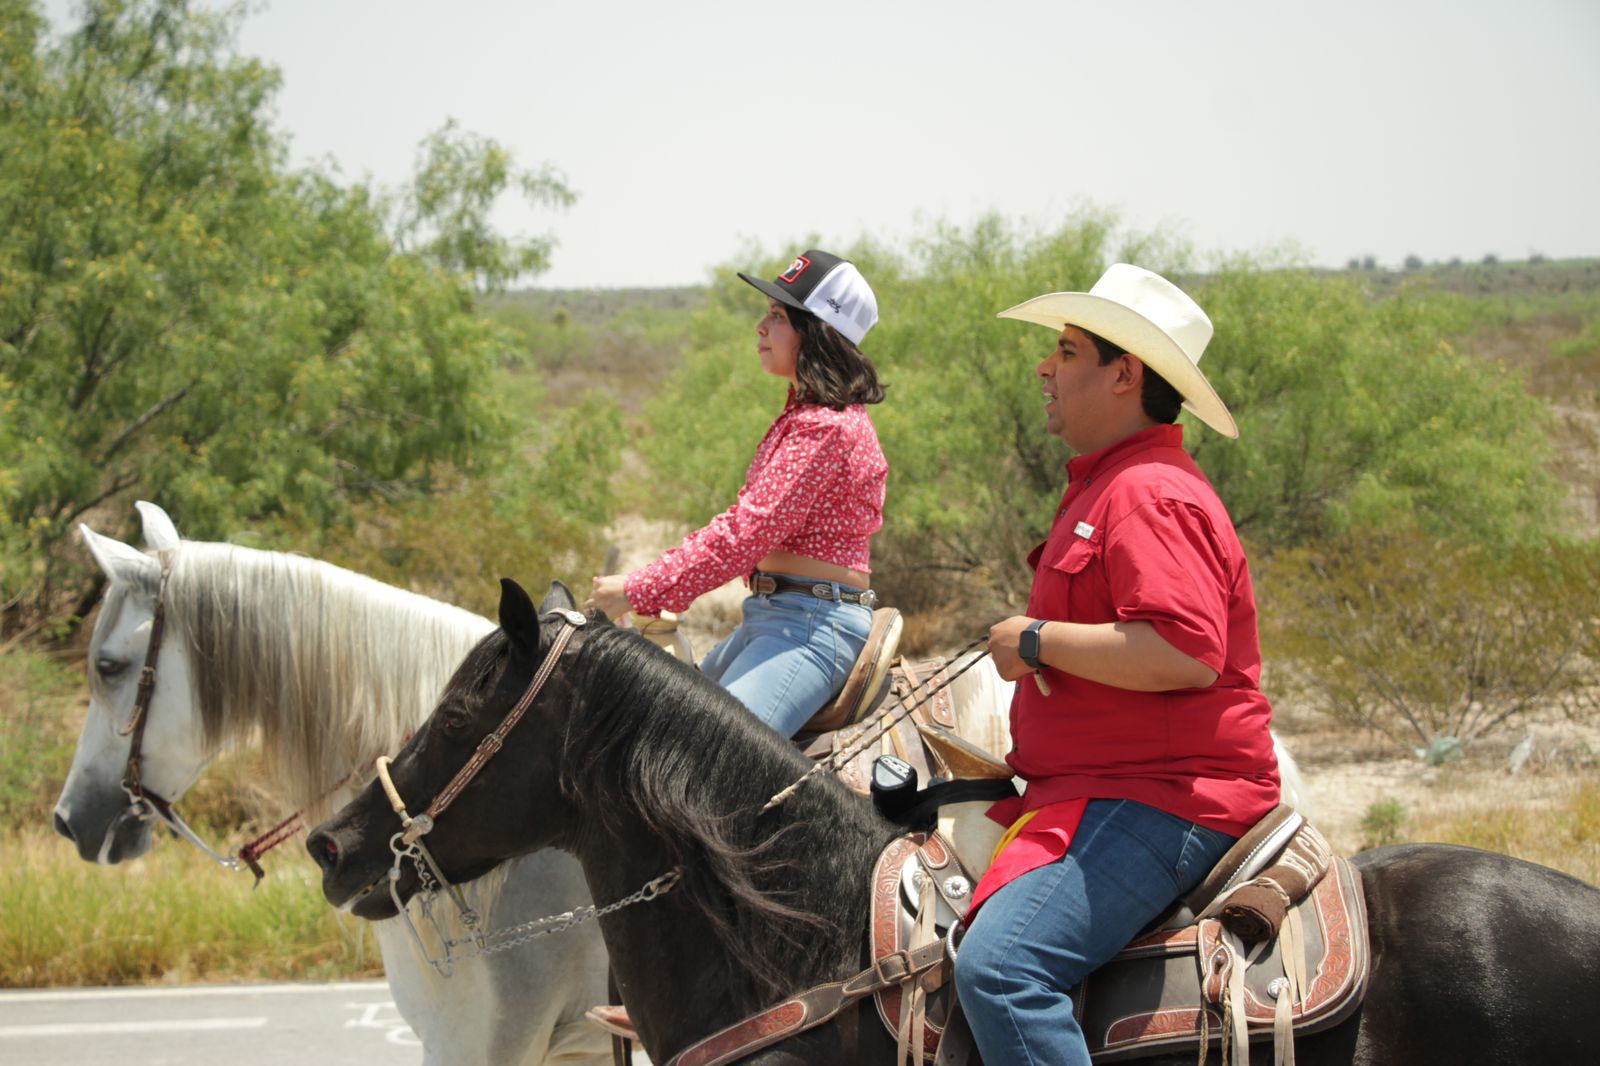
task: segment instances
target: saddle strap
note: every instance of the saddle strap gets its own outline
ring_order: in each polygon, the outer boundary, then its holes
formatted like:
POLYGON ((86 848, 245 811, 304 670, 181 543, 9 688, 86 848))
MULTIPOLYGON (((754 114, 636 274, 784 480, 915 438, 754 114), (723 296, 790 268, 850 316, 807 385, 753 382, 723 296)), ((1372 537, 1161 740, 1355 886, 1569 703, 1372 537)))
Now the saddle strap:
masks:
POLYGON ((845 980, 816 986, 710 1035, 673 1056, 666 1066, 724 1066, 793 1036, 826 1023, 849 1006, 883 988, 912 981, 943 963, 944 942, 936 942, 878 959, 873 966, 845 980))

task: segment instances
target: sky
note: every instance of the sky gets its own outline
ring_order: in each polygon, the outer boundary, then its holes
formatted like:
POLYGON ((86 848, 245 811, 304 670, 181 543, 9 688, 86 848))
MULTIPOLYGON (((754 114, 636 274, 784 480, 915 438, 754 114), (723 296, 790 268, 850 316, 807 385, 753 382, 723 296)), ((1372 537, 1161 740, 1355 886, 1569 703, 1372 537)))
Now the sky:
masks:
MULTIPOLYGON (((501 205, 495 221, 509 233, 549 233, 557 242, 550 269, 532 283, 550 289, 704 284, 719 269, 787 255, 809 241, 838 250, 865 236, 893 246, 994 213, 1042 235, 1087 210, 1113 211, 1130 233, 1160 232, 1189 242, 1201 258, 1268 253, 1332 268, 1366 255, 1393 267, 1412 254, 1428 261, 1600 256, 1600 0, 1343 0, 1339 3, 1022 0, 866 0, 762 5, 706 0, 647 3, 561 0, 256 0, 239 33, 238 48, 281 69, 274 124, 289 139, 291 164, 333 166, 346 178, 399 186, 410 176, 419 142, 449 120, 505 146, 523 166, 553 165, 579 197, 569 209, 501 205)), ((73 0, 43 0, 53 26, 70 25, 73 0)))

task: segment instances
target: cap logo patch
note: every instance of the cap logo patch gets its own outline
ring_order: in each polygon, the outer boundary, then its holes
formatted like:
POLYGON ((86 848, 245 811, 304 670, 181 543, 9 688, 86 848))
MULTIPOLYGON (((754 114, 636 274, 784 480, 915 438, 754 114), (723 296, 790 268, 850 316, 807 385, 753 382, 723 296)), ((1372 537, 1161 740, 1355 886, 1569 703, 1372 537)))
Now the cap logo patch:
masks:
POLYGON ((788 284, 793 284, 810 265, 810 260, 804 256, 797 256, 790 265, 780 276, 778 280, 788 284))

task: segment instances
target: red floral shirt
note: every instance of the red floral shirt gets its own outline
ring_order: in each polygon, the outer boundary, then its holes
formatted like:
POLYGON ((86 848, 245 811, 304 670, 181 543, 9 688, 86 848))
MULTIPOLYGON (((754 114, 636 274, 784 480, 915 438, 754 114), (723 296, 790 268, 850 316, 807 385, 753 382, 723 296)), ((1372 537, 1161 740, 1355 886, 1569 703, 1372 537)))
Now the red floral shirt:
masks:
POLYGON ((776 549, 863 572, 870 572, 869 538, 881 527, 888 469, 871 419, 862 404, 839 409, 795 401, 792 390, 788 403, 758 446, 737 499, 730 508, 654 562, 627 575, 624 588, 635 612, 646 615, 685 610, 695 598, 735 577, 748 576, 763 557, 776 549))

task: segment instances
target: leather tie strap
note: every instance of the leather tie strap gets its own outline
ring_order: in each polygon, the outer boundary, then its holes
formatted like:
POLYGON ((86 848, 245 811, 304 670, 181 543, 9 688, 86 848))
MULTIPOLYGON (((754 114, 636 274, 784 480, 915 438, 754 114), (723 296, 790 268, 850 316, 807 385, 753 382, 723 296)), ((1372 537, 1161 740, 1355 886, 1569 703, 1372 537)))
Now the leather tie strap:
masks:
POLYGON ((943 963, 945 946, 941 940, 920 947, 895 953, 875 961, 873 966, 848 979, 817 986, 712 1034, 675 1055, 666 1066, 723 1066, 831 1020, 845 1008, 879 990, 911 980, 943 963))

